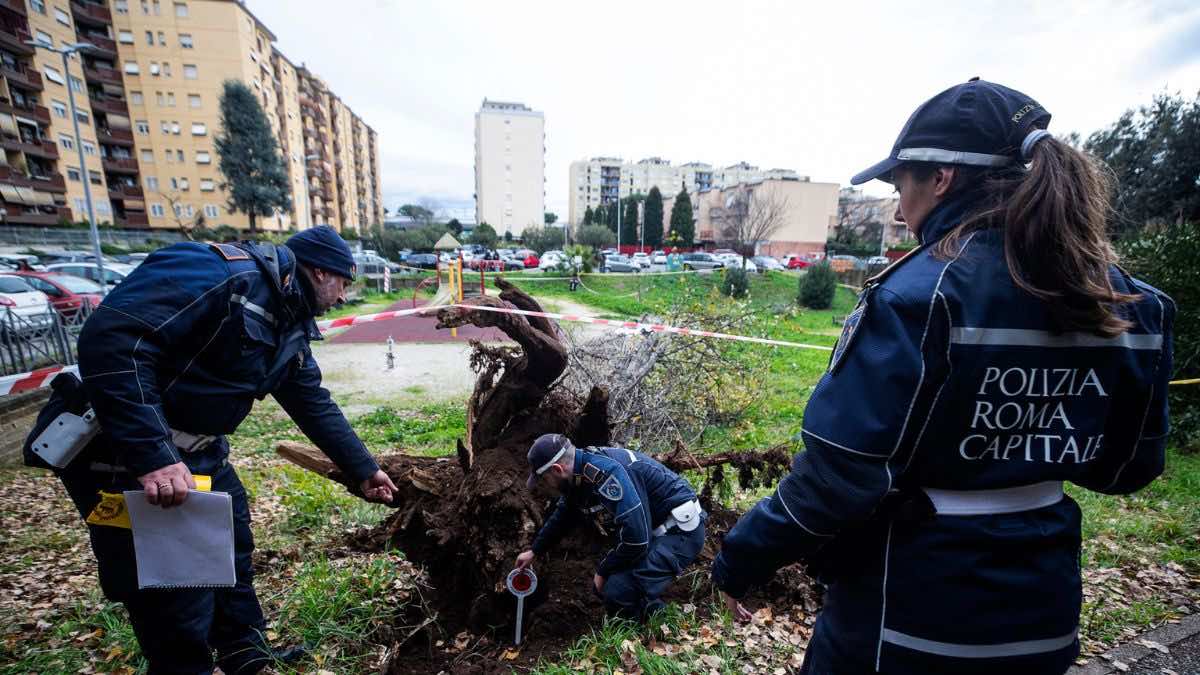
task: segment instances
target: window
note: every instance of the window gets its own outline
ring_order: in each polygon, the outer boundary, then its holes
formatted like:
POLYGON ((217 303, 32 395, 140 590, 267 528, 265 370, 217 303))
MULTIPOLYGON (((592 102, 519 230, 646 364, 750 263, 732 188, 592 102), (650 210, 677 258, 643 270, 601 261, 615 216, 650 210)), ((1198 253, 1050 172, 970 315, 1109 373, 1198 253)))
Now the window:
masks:
POLYGON ((203 191, 210 191, 210 192, 215 190, 215 182, 213 179, 205 178, 200 179, 200 190, 203 191))
POLYGON ((96 155, 96 148, 94 144, 89 141, 84 140, 82 143, 83 151, 85 155, 96 155))
POLYGON ((150 207, 150 212, 152 216, 159 217, 163 217, 165 213, 163 206, 160 204, 152 204, 150 207))
POLYGON ((119 42, 123 44, 134 44, 134 37, 132 31, 126 30, 120 30, 118 38, 119 42))
POLYGON ((119 14, 128 14, 128 0, 114 0, 114 5, 115 11, 119 14))
POLYGON ((124 72, 127 74, 136 75, 140 75, 140 69, 138 63, 135 61, 126 61, 124 65, 124 72))
POLYGON ((154 163, 154 158, 153 151, 149 149, 142 149, 140 153, 140 161, 144 163, 154 163))
POLYGON ((174 92, 168 92, 166 96, 167 104, 168 107, 175 107, 176 101, 174 92))
MULTIPOLYGON (((190 190, 189 179, 187 178, 179 178, 179 189, 185 191, 190 190)), ((189 205, 188 210, 189 211, 188 215, 192 215, 191 211, 191 207, 189 205)))
POLYGON ((160 126, 161 130, 164 135, 170 135, 170 124, 166 121, 161 121, 160 126))
POLYGON ((202 107, 202 103, 201 96, 197 94, 188 94, 189 107, 195 109, 202 107))
POLYGON ((67 115, 67 107, 65 103, 60 101, 54 100, 51 104, 52 109, 57 117, 66 119, 67 115))
POLYGON ((158 34, 158 41, 160 46, 166 46, 167 44, 164 31, 158 31, 157 36, 158 34))
POLYGON ((54 11, 56 20, 60 23, 66 26, 70 26, 71 24, 69 15, 64 11, 56 7, 54 11))
POLYGON ((150 9, 149 4, 146 0, 142 0, 141 5, 144 16, 150 14, 150 9))
POLYGON ((44 0, 30 0, 30 4, 32 8, 36 11, 41 14, 46 14, 46 8, 44 0))
POLYGON ((79 168, 75 167, 67 167, 67 178, 72 181, 77 182, 81 182, 82 174, 79 168))
POLYGON ((175 135, 179 135, 181 132, 181 126, 178 121, 174 121, 171 125, 171 130, 175 135))
POLYGON ((161 14, 161 5, 159 0, 152 0, 153 15, 157 16, 161 14))
POLYGON ((144 105, 144 100, 143 93, 140 91, 130 91, 130 102, 135 105, 144 105))
POLYGON ((43 71, 46 78, 52 82, 59 84, 64 84, 64 80, 61 73, 55 68, 48 66, 44 66, 43 71))
POLYGON ((193 64, 185 64, 183 67, 183 76, 187 79, 191 79, 193 80, 198 79, 198 73, 197 66, 193 64))
POLYGON ((94 185, 102 185, 103 182, 101 173, 96 171, 89 171, 89 175, 90 183, 94 185))
POLYGON ((166 99, 165 94, 161 91, 156 91, 156 102, 159 107, 166 107, 166 99))
POLYGON ((191 49, 194 47, 193 40, 191 34, 179 34, 178 37, 179 43, 181 48, 186 49, 191 49))
POLYGON ((38 29, 36 32, 36 42, 45 46, 53 48, 54 44, 52 35, 38 29))
POLYGON ((77 93, 81 93, 85 91, 85 86, 82 79, 73 76, 69 76, 69 80, 71 89, 77 93))
POLYGON ((179 163, 183 163, 185 160, 185 153, 181 148, 176 150, 177 155, 177 159, 179 163))
POLYGON ((159 76, 161 71, 159 63, 155 61, 150 61, 149 71, 152 76, 159 76))
POLYGON ((68 135, 64 134, 59 134, 59 142, 64 150, 74 150, 74 141, 72 137, 68 135))
POLYGON ((80 124, 86 125, 90 124, 90 119, 88 114, 86 111, 76 110, 76 117, 80 124))
POLYGON ((159 188, 159 181, 157 177, 146 177, 146 190, 152 192, 158 192, 159 188))
MULTIPOLYGON (((173 177, 170 180, 172 190, 178 190, 179 185, 178 184, 178 179, 173 177)), ((178 205, 175 207, 178 209, 178 205)), ((178 215, 178 210, 177 213, 178 215)))
POLYGON ((191 130, 193 136, 202 136, 207 134, 206 124, 193 122, 191 130))
POLYGON ((163 65, 163 75, 166 77, 172 77, 171 67, 169 62, 165 62, 161 65, 163 65))
POLYGON ((146 42, 148 46, 154 46, 154 36, 153 31, 146 30, 145 33, 146 42))
POLYGON ((218 207, 214 205, 209 204, 204 206, 204 215, 208 218, 215 218, 219 217, 219 212, 218 207))
POLYGON ((174 162, 174 151, 168 148, 165 152, 165 158, 167 163, 170 164, 174 162))
POLYGON ((150 126, 148 122, 144 120, 138 120, 135 125, 137 133, 141 135, 148 135, 150 131, 150 126))
POLYGON ((178 17, 184 18, 188 17, 188 7, 186 3, 180 2, 175 2, 174 5, 175 11, 175 15, 178 17))
POLYGON ((200 164, 211 164, 211 155, 209 151, 196 151, 196 162, 200 164))

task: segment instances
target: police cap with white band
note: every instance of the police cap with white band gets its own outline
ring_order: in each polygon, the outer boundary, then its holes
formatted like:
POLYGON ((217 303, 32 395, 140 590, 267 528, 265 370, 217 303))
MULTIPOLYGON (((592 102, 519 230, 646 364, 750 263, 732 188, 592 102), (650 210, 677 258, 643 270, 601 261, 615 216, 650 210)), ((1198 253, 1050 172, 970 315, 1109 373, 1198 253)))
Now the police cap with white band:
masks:
POLYGON ((571 441, 561 434, 544 434, 536 439, 528 452, 527 459, 531 468, 531 472, 527 481, 527 487, 532 489, 536 484, 542 474, 562 458, 569 448, 573 448, 571 441))
POLYGON ((850 182, 856 185, 875 179, 891 182, 893 170, 905 162, 912 161, 991 167, 1014 165, 1028 160, 1034 144, 1049 134, 1045 130, 1052 116, 1037 102, 1021 92, 976 77, 965 83, 947 89, 922 104, 910 117, 901 131, 888 157, 854 176, 850 182))

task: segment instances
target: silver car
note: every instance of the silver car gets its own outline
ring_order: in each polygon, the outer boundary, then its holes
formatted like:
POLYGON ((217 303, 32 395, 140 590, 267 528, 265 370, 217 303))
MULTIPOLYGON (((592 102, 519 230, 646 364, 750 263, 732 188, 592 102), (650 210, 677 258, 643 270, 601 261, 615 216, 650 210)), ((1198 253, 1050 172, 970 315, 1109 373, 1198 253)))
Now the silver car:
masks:
POLYGON ((709 270, 724 268, 724 263, 711 254, 707 253, 700 252, 683 254, 681 263, 684 270, 709 270))

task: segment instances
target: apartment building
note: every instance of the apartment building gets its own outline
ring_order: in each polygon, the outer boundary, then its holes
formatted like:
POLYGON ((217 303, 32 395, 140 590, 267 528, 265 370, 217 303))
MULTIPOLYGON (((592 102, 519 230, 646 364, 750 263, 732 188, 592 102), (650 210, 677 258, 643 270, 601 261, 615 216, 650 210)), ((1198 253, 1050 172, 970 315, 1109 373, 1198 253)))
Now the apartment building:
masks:
POLYGON ((520 103, 484 100, 475 117, 475 186, 476 222, 489 224, 501 235, 520 236, 526 226, 543 224, 545 209, 545 145, 544 114, 520 103))
POLYGON ((839 226, 850 228, 859 236, 863 236, 876 225, 882 227, 879 244, 881 249, 885 250, 889 247, 915 241, 915 237, 905 223, 895 221, 895 215, 899 207, 899 197, 874 197, 863 193, 861 189, 847 186, 839 191, 838 218, 829 230, 828 237, 833 239, 839 226))
MULTIPOLYGON (((689 196, 693 210, 697 244, 708 246, 725 244, 721 231, 723 214, 733 200, 750 198, 754 199, 775 200, 783 206, 783 223, 768 239, 756 243, 756 254, 778 256, 792 253, 805 254, 824 252, 828 229, 837 221, 839 186, 835 183, 812 182, 806 178, 766 178, 690 192, 689 196)), ((670 216, 675 200, 675 194, 664 198, 664 233, 670 230, 670 216)))
POLYGON ((383 221, 377 135, 306 68, 294 65, 274 47, 275 35, 241 3, 231 0, 33 0, 0 0, 0 136, 6 162, 0 168, 0 190, 8 223, 47 225, 86 218, 82 181, 89 181, 98 220, 126 227, 174 228, 195 224, 201 216, 208 227, 225 225, 248 229, 247 216, 229 212, 213 140, 219 132, 219 100, 225 80, 241 80, 257 94, 275 133, 289 175, 294 207, 256 223, 264 230, 301 229, 325 223, 354 232, 383 221), (32 38, 54 48, 81 41, 91 44, 63 70, 60 55, 23 44, 32 38), (77 142, 69 117, 68 86, 74 94, 81 131, 77 142), (77 146, 85 152, 81 167, 77 146))
POLYGON ((798 180, 803 178, 791 170, 783 169, 764 170, 744 162, 718 168, 704 162, 691 162, 676 166, 659 157, 646 158, 633 163, 614 157, 596 157, 574 162, 570 165, 569 203, 568 223, 576 224, 581 222, 587 209, 609 204, 634 194, 646 194, 655 186, 666 196, 677 194, 682 189, 693 192, 765 179, 798 180))

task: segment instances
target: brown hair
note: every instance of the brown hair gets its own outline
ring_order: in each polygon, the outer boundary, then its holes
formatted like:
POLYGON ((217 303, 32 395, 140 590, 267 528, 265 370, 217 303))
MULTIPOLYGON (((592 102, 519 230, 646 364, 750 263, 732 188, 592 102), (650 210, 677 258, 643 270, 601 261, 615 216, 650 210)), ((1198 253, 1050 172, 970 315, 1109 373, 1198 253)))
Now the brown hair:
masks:
MULTIPOLYGON (((1005 257, 1010 276, 1018 287, 1049 304, 1058 327, 1065 331, 1085 331, 1111 338, 1129 329, 1133 324, 1119 315, 1118 306, 1137 300, 1140 296, 1116 291, 1109 272, 1118 259, 1107 235, 1113 185, 1112 173, 1099 161, 1050 136, 1033 145, 1029 166, 994 170, 957 166, 952 190, 980 187, 983 194, 982 204, 936 245, 935 255, 948 258, 961 249, 962 236, 984 228, 998 228, 1003 232, 1005 257)), ((937 165, 913 166, 917 178, 927 177, 937 165)))

